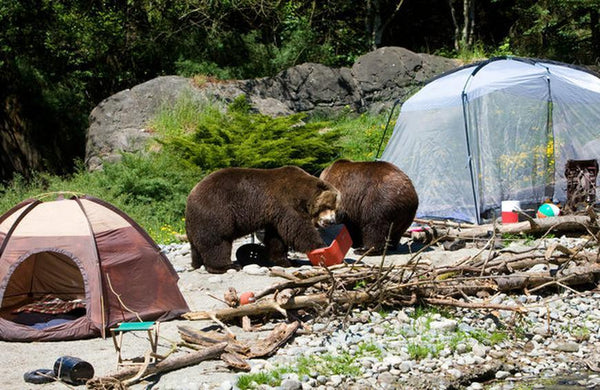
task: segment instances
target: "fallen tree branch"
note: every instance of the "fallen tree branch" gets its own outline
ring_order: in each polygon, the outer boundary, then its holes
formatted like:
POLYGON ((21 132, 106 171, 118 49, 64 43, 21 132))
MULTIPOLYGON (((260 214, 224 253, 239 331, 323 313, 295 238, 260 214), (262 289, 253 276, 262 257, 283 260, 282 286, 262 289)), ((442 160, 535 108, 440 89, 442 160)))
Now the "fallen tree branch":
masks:
MULTIPOLYGON (((172 356, 159 362, 155 365, 149 365, 143 374, 134 381, 127 382, 130 385, 136 383, 144 377, 159 373, 163 373, 179 369, 185 367, 195 365, 203 361, 218 357, 225 349, 228 343, 224 342, 201 350, 178 356, 172 356)), ((103 384, 117 381, 121 382, 134 377, 139 373, 139 366, 133 366, 127 367, 103 377, 98 377, 90 379, 86 384, 87 389, 103 388, 105 387, 96 387, 103 384)))
POLYGON ((533 218, 532 221, 527 221, 515 223, 494 225, 488 224, 476 226, 465 229, 449 227, 444 232, 440 231, 440 235, 444 235, 455 238, 472 239, 476 238, 489 237, 494 232, 501 234, 515 234, 524 233, 522 234, 551 231, 561 232, 584 231, 588 230, 597 231, 598 227, 593 224, 589 216, 577 215, 568 215, 546 218, 533 218))

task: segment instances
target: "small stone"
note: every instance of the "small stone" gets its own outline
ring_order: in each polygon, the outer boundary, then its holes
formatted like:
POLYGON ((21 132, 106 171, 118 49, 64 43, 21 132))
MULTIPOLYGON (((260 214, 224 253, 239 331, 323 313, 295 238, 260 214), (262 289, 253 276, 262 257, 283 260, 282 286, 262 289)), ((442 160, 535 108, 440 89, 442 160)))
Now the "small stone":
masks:
POLYGON ((406 323, 410 322, 410 317, 405 313, 406 312, 402 310, 400 311, 399 311, 396 317, 397 319, 400 323, 406 323))
POLYGON ((456 346, 456 352, 460 354, 462 354, 466 352, 467 350, 467 345, 464 343, 458 343, 456 346))
POLYGON ((230 390, 234 387, 233 386, 231 382, 226 380, 227 381, 223 381, 219 387, 219 390, 230 390))
POLYGON ((412 368, 412 364, 409 362, 405 361, 400 364, 399 369, 402 373, 406 373, 410 372, 412 368))
POLYGON ((339 375, 333 375, 329 378, 329 382, 331 382, 332 386, 336 387, 340 385, 343 382, 343 378, 339 375))
POLYGON ((301 390, 302 388, 302 384, 299 380, 293 379, 286 379, 281 382, 280 388, 283 390, 301 390))
POLYGON ((567 343, 562 343, 556 344, 555 348, 554 349, 558 351, 567 352, 578 352, 580 347, 581 346, 577 343, 573 342, 565 342, 567 343))
POLYGON ((443 320, 431 322, 430 327, 430 329, 435 330, 437 330, 441 332, 450 332, 454 331, 457 327, 457 321, 449 319, 441 319, 443 320))
POLYGON ((386 331, 385 328, 384 328, 380 326, 376 326, 374 327, 373 328, 373 333, 380 336, 385 334, 386 331))
POLYGON ((260 267, 259 265, 255 264, 250 264, 244 267, 243 268, 243 272, 247 273, 249 275, 265 275, 269 272, 267 267, 260 267))
POLYGON ((382 372, 377 378, 378 382, 382 383, 383 384, 393 384, 395 380, 395 378, 391 373, 387 372, 382 372))
POLYGON ((510 374, 509 372, 500 370, 501 371, 496 372, 495 377, 497 379, 504 379, 510 376, 510 374))
POLYGON ((462 377, 463 375, 461 371, 457 369, 453 368, 447 370, 447 373, 457 379, 462 377))

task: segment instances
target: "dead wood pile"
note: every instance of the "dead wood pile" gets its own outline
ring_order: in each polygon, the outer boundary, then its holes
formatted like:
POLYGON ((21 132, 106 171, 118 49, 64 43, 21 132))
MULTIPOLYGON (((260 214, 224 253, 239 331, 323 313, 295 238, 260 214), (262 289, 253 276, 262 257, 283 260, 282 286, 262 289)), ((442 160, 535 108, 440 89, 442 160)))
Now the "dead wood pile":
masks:
POLYGON ((571 288, 575 286, 596 284, 600 275, 600 267, 598 247, 598 226, 595 216, 570 216, 536 219, 508 225, 460 225, 447 222, 429 222, 437 235, 431 245, 442 239, 484 239, 488 241, 475 256, 470 256, 451 266, 439 267, 421 261, 425 249, 414 254, 406 265, 386 265, 385 254, 378 265, 367 265, 360 262, 300 272, 279 272, 275 275, 289 279, 256 294, 254 303, 209 312, 203 311, 186 313, 184 317, 191 320, 212 319, 226 322, 235 318, 278 313, 287 317, 289 310, 313 309, 320 315, 326 315, 333 312, 342 313, 356 306, 375 306, 380 305, 396 307, 422 303, 472 308, 486 308, 500 310, 524 311, 524 307, 492 304, 489 297, 499 292, 522 292, 526 294, 552 287, 571 288), (542 238, 552 232, 566 232, 581 231, 588 237, 587 242, 575 248, 568 248, 557 243, 547 246, 537 245, 517 253, 508 249, 495 249, 495 243, 503 233, 545 233, 542 238))

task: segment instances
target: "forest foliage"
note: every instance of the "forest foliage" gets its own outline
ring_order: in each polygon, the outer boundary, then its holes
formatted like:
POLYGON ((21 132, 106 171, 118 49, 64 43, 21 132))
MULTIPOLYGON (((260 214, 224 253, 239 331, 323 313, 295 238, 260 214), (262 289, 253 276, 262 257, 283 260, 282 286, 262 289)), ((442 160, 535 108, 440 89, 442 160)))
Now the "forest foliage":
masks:
POLYGON ((597 65, 600 57, 600 29, 597 0, 325 0, 91 0, 0 0, 0 154, 11 155, 4 147, 3 136, 21 135, 36 145, 44 160, 44 169, 36 172, 24 170, 11 181, 0 165, 0 207, 3 212, 22 199, 47 191, 69 190, 91 193, 117 205, 133 216, 160 241, 169 241, 182 229, 185 198, 191 187, 207 172, 228 165, 267 167, 289 164, 300 165, 313 174, 337 156, 366 161, 375 158, 386 118, 362 114, 307 120, 300 115, 272 118, 249 112, 242 99, 224 110, 216 106, 194 107, 183 101, 161 113, 152 124, 162 136, 158 138, 162 152, 149 155, 125 155, 120 164, 106 164, 102 172, 88 173, 82 163, 89 112, 105 97, 160 75, 175 74, 190 77, 200 75, 220 79, 243 79, 268 76, 300 63, 314 62, 333 67, 350 66, 361 55, 382 46, 401 46, 410 50, 470 60, 500 54, 544 58, 584 65, 597 65))
POLYGON ((401 46, 413 51, 456 57, 487 56, 500 53, 551 59, 571 63, 595 65, 600 57, 600 29, 597 0, 370 0, 366 1, 332 0, 323 1, 307 0, 73 0, 0 0, 0 131, 15 130, 37 145, 49 171, 60 173, 73 171, 75 161, 84 155, 87 118, 92 108, 108 96, 160 75, 175 74, 190 76, 198 73, 220 78, 251 78, 272 75, 291 66, 306 62, 315 62, 337 67, 351 65, 358 56, 381 46, 401 46))

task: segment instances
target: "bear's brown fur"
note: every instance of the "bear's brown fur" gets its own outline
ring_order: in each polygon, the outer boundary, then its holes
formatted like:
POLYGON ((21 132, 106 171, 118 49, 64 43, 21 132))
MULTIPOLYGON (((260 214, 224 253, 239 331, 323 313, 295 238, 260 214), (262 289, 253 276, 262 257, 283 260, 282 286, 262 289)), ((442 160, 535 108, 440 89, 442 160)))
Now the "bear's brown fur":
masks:
POLYGON ((370 255, 378 255, 382 253, 392 224, 389 247, 396 248, 402 235, 411 224, 414 218, 418 205, 418 196, 409 177, 403 172, 391 163, 381 161, 369 162, 354 162, 347 160, 338 160, 328 167, 321 173, 320 178, 332 184, 341 193, 341 202, 337 212, 338 222, 346 225, 352 239, 356 254, 363 254, 371 247, 370 255))
POLYGON ((261 229, 265 231, 264 241, 269 259, 275 264, 288 266, 287 251, 290 246, 296 251, 307 252, 325 245, 316 227, 335 222, 335 210, 339 201, 339 192, 329 184, 297 167, 288 166, 274 169, 227 168, 216 171, 206 177, 194 187, 187 198, 186 211, 186 232, 191 246, 192 266, 196 269, 203 264, 210 273, 222 273, 232 266, 231 253, 233 240, 261 229))

